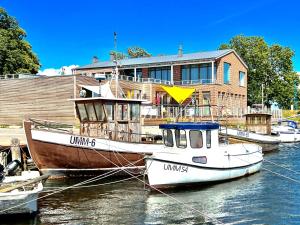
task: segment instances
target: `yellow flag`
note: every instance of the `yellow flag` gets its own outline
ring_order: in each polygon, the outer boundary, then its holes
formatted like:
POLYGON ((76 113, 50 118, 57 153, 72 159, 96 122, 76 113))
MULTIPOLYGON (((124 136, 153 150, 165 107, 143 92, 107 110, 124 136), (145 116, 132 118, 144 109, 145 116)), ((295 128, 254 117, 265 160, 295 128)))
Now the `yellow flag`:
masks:
POLYGON ((195 92, 195 88, 185 88, 174 86, 165 86, 161 85, 162 88, 173 98, 180 104, 181 104, 195 92))

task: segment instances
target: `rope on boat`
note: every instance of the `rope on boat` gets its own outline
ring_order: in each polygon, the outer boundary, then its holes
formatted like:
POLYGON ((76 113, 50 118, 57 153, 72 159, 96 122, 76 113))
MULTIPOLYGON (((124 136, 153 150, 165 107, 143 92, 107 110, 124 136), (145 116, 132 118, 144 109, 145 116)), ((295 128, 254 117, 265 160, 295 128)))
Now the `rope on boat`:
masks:
MULTIPOLYGON (((134 178, 142 176, 143 175, 136 175, 138 176, 128 177, 130 178, 125 178, 120 180, 114 181, 103 183, 91 185, 85 185, 87 186, 82 185, 77 187, 73 187, 70 189, 86 188, 101 186, 110 185, 123 182, 126 181, 134 179, 134 178)), ((52 188, 56 190, 58 190, 62 188, 63 187, 46 187, 50 189, 52 188)), ((55 191, 53 190, 46 191, 48 190, 44 191, 41 192, 44 193, 55 191)), ((93 181, 90 183, 94 182, 96 181, 93 181)))
MULTIPOLYGON (((276 175, 287 179, 296 183, 300 184, 300 181, 284 175, 273 171, 265 168, 263 168, 261 169, 267 171, 276 175)), ((285 169, 296 173, 298 174, 299 172, 293 170, 280 165, 276 163, 272 162, 268 160, 267 159, 266 162, 272 163, 272 164, 285 169)), ((242 161, 249 163, 249 161, 242 159, 240 157, 234 156, 237 158, 242 161)), ((243 143, 242 146, 246 149, 247 149, 244 145, 243 143)), ((265 160, 264 158, 263 160, 264 162, 265 160)))
MULTIPOLYGON (((220 224, 225 224, 215 218, 210 217, 206 215, 199 210, 185 203, 170 195, 154 187, 149 184, 148 184, 143 180, 142 180, 136 176, 135 179, 136 179, 144 184, 148 185, 149 186, 153 189, 168 197, 173 200, 180 204, 182 204, 186 206, 188 208, 194 211, 199 213, 199 214, 205 218, 206 218, 212 221, 218 222, 220 224)), ((103 155, 98 151, 93 148, 93 149, 96 153, 101 155, 104 158, 109 161, 117 167, 122 170, 129 175, 133 177, 135 176, 130 172, 125 169, 124 169, 120 167, 109 159, 103 155)), ((127 158, 126 160, 128 161, 127 158)))
MULTIPOLYGON (((90 183, 97 181, 101 179, 103 179, 111 175, 112 174, 119 172, 117 171, 110 171, 104 174, 101 174, 97 176, 84 181, 78 183, 74 185, 72 185, 68 187, 64 187, 54 190, 50 193, 44 196, 40 197, 39 197, 36 199, 31 200, 14 206, 10 207, 0 211, 0 214, 7 211, 29 203, 37 200, 45 198, 54 194, 59 193, 66 190, 76 188, 81 186, 79 185, 90 183)), ((135 178, 137 176, 132 176, 132 178, 135 178)), ((121 167, 120 169, 122 169, 121 167)), ((139 176, 141 176, 140 174, 139 176)))
MULTIPOLYGON (((287 170, 293 172, 297 174, 300 174, 300 172, 289 168, 280 164, 273 162, 264 158, 263 157, 263 161, 274 165, 287 170)), ((242 145, 244 148, 244 149, 248 150, 247 149, 244 145, 243 142, 242 145)))

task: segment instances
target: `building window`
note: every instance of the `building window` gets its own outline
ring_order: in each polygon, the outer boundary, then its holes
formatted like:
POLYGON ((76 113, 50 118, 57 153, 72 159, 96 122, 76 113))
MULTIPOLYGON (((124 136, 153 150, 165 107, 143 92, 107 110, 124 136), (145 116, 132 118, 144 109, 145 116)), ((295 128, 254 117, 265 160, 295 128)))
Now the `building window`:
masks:
POLYGON ((142 70, 143 69, 140 68, 136 69, 136 74, 137 78, 141 78, 142 76, 142 70))
POLYGON ((196 81, 199 80, 199 65, 191 65, 191 79, 192 81, 196 81))
POLYGON ((171 67, 154 67, 149 69, 150 73, 150 77, 154 79, 164 80, 167 81, 171 81, 171 67))
MULTIPOLYGON (((182 81, 185 83, 191 83, 188 81, 197 81, 203 84, 207 84, 215 82, 212 79, 212 63, 203 63, 201 64, 185 65, 181 67, 182 81)), ((216 64, 214 64, 214 76, 216 79, 216 73, 217 69, 216 64)))
POLYGON ((223 67, 224 73, 224 84, 229 84, 230 82, 230 64, 228 63, 224 63, 224 69, 223 67))
POLYGON ((190 80, 190 66, 189 65, 185 65, 181 67, 182 73, 182 80, 185 81, 190 80))
POLYGON ((245 86, 245 72, 240 71, 239 74, 239 85, 241 86, 245 86))

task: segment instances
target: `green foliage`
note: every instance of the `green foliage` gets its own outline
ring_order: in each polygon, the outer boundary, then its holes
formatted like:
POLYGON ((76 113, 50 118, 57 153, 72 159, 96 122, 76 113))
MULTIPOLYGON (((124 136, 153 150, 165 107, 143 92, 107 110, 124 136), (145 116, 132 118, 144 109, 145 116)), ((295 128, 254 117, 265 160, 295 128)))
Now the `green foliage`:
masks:
POLYGON ((115 51, 111 51, 110 54, 114 56, 112 57, 117 60, 121 60, 127 58, 127 57, 124 53, 115 51))
POLYGON ((113 58, 119 60, 125 59, 128 58, 134 58, 149 57, 152 55, 147 52, 147 51, 142 48, 138 47, 134 46, 136 47, 129 47, 127 50, 128 55, 124 54, 126 53, 115 51, 110 51, 110 54, 113 55, 113 58))
POLYGON ((39 61, 36 55, 32 51, 31 45, 25 40, 26 32, 21 28, 20 28, 16 19, 8 15, 4 8, 0 8, 0 74, 30 73, 34 74, 38 72, 40 65, 39 61))
POLYGON ((281 108, 289 108, 292 103, 293 105, 294 89, 294 83, 299 84, 299 79, 296 73, 293 72, 292 59, 294 53, 290 48, 281 46, 277 44, 269 46, 262 37, 252 36, 248 37, 241 35, 239 35, 232 38, 229 43, 220 45, 220 49, 234 49, 243 59, 248 66, 248 105, 250 105, 261 102, 262 96, 261 88, 264 84, 264 104, 269 106, 276 101, 281 108))
POLYGON ((131 47, 127 49, 127 52, 130 58, 136 58, 145 57, 149 57, 152 55, 150 54, 144 49, 137 46, 133 46, 135 47, 131 47))

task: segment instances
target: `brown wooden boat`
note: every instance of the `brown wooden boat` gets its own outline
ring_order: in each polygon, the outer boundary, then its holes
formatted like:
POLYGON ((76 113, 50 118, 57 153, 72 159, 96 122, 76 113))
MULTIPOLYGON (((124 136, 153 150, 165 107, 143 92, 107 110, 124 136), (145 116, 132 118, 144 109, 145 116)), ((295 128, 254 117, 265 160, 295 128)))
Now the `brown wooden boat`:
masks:
POLYGON ((149 154, 162 148, 162 145, 154 143, 154 138, 146 135, 141 135, 140 111, 140 107, 142 100, 134 99, 110 98, 97 97, 95 98, 84 98, 74 99, 77 115, 80 121, 80 126, 78 134, 75 134, 72 129, 61 128, 57 123, 54 123, 31 119, 24 121, 24 125, 29 151, 33 160, 40 171, 44 174, 49 174, 52 176, 72 176, 95 175, 106 171, 110 171, 114 174, 126 174, 138 171, 144 168, 145 164, 143 159, 145 154, 149 154))

